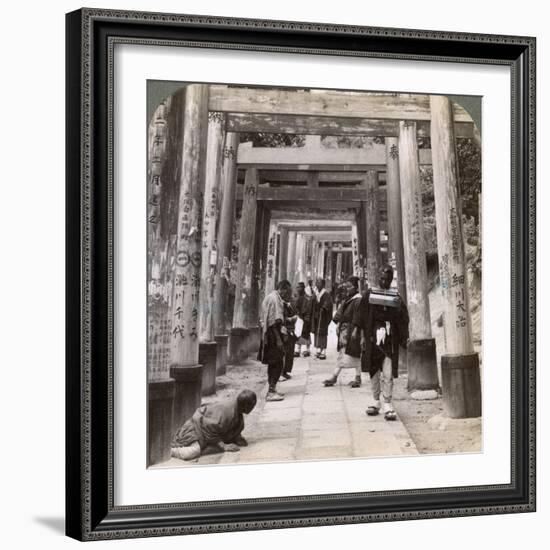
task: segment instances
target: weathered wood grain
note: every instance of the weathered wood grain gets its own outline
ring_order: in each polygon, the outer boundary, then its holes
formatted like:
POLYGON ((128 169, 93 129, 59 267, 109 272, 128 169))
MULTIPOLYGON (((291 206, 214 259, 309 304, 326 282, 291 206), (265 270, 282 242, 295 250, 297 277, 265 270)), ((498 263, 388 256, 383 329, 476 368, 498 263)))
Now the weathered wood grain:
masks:
MULTIPOLYGON (((220 85, 211 85, 210 90, 209 110, 216 111, 243 113, 311 115, 339 117, 368 118, 380 120, 430 120, 429 96, 408 94, 371 94, 364 92, 356 92, 317 90, 304 91, 261 88, 237 88, 220 85)), ((456 109, 455 122, 472 122, 471 117, 462 109, 456 109)))
MULTIPOLYGON (((320 135, 339 136, 337 135, 376 137, 398 137, 399 129, 399 120, 385 120, 366 118, 333 117, 327 116, 312 116, 285 114, 233 113, 227 113, 226 130, 234 132, 253 133, 257 132, 279 134, 306 135, 320 135)), ((474 124, 470 122, 455 122, 455 137, 475 139, 474 124)), ((430 137, 430 122, 418 121, 417 131, 419 137, 430 137)))

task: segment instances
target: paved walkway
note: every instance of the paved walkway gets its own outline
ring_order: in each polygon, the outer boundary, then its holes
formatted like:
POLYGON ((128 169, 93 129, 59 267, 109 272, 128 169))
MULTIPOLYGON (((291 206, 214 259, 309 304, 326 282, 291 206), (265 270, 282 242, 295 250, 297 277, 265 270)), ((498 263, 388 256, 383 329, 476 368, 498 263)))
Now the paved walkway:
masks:
POLYGON ((322 361, 312 357, 295 359, 291 380, 279 383, 278 390, 286 394, 282 402, 265 402, 266 386, 254 411, 245 418, 245 429, 243 433, 249 445, 236 452, 208 454, 188 463, 174 458, 159 467, 178 467, 195 464, 218 464, 271 462, 322 459, 336 459, 358 457, 372 457, 419 454, 409 434, 399 418, 394 422, 385 421, 382 415, 369 418, 364 411, 371 402, 369 376, 363 373, 363 385, 359 388, 352 388, 347 385, 356 376, 353 369, 343 370, 336 385, 324 388, 323 380, 329 377, 334 368, 336 358, 335 341, 329 342, 330 350, 326 360, 322 361))

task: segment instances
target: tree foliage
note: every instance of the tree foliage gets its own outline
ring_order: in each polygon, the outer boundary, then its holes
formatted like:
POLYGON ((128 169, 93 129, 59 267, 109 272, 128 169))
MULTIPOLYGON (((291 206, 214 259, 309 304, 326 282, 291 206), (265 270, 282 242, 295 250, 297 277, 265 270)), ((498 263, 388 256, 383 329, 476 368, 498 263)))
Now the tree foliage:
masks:
MULTIPOLYGON (((478 144, 470 139, 456 139, 459 170, 459 193, 462 212, 463 230, 463 236, 467 266, 470 271, 476 275, 481 275, 481 247, 479 227, 479 194, 481 190, 481 152, 478 144)), ((431 166, 422 166, 420 170, 421 174, 421 185, 423 209, 424 229, 428 266, 431 272, 437 273, 437 236, 435 220, 435 209, 433 179, 433 171, 431 166)))
POLYGON ((252 142, 253 147, 302 147, 305 143, 305 136, 301 135, 287 134, 278 134, 258 132, 259 133, 240 133, 240 143, 252 142))

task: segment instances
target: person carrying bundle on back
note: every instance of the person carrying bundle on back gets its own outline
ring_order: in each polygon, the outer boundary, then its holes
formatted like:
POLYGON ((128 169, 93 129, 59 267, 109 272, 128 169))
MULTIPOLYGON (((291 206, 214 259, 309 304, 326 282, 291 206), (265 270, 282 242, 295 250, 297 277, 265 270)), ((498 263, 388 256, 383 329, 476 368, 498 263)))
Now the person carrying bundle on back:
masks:
POLYGON ((367 408, 366 414, 370 416, 378 415, 381 408, 386 420, 391 421, 396 420, 397 416, 392 404, 393 384, 393 379, 398 376, 399 346, 406 346, 409 335, 409 318, 406 306, 396 289, 390 289, 393 278, 393 268, 389 265, 383 265, 379 271, 379 287, 366 290, 363 295, 355 322, 362 328, 363 336, 362 371, 370 373, 373 404, 367 408))

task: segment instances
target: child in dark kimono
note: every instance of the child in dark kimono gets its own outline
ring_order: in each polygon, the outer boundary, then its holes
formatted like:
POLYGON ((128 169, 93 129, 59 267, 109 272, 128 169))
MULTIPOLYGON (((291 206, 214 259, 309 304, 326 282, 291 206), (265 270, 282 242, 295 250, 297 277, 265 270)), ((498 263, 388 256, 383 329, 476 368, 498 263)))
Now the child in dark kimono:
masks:
POLYGON ((295 325, 298 317, 292 303, 288 302, 284 302, 284 323, 287 333, 283 338, 284 346, 284 362, 282 376, 283 381, 291 379, 291 373, 294 361, 294 350, 297 339, 295 332, 295 325))
POLYGON ((333 308, 333 304, 331 295, 325 288, 325 283, 324 279, 318 278, 316 282, 316 287, 317 291, 314 309, 313 328, 315 336, 315 345, 317 349, 316 357, 322 360, 326 360, 326 351, 328 335, 328 329, 329 325, 332 320, 333 308))
POLYGON ((337 324, 338 344, 338 353, 335 370, 332 376, 323 382, 325 386, 333 386, 336 382, 341 370, 345 368, 355 368, 355 379, 349 385, 353 388, 357 388, 361 386, 361 344, 360 327, 355 324, 359 316, 359 309, 362 297, 358 289, 359 281, 358 277, 353 276, 348 278, 345 284, 346 297, 341 303, 333 320, 337 324))
POLYGON ((299 282, 297 286, 297 296, 293 303, 293 306, 298 316, 303 322, 301 333, 296 344, 296 347, 294 357, 299 357, 302 345, 306 347, 303 353, 303 357, 310 357, 311 333, 312 317, 313 313, 314 297, 306 295, 306 290, 305 283, 299 282))

